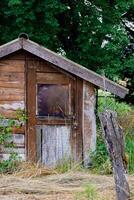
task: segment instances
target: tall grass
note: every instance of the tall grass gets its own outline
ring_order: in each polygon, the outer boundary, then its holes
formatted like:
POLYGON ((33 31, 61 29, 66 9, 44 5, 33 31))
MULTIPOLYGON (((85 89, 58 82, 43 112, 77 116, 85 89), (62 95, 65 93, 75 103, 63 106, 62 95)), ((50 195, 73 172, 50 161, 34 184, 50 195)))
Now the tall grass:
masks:
MULTIPOLYGON (((105 100, 104 97, 101 96, 99 99, 99 112, 101 112, 105 110, 105 109, 109 109, 117 112, 119 124, 122 126, 124 133, 125 140, 126 152, 128 156, 128 172, 130 173, 134 173, 134 108, 127 104, 122 102, 123 103, 121 103, 117 101, 113 98, 108 96, 105 100)), ((100 127, 100 123, 98 120, 97 141, 97 145, 96 152, 95 152, 90 155, 92 159, 92 170, 95 172, 102 174, 108 174, 112 173, 112 169, 108 154, 105 145, 104 140, 102 136, 102 131, 100 127)))
POLYGON ((127 133, 125 137, 126 145, 126 151, 128 155, 128 169, 129 173, 130 173, 134 174, 134 131, 133 133, 129 132, 131 133, 127 133))

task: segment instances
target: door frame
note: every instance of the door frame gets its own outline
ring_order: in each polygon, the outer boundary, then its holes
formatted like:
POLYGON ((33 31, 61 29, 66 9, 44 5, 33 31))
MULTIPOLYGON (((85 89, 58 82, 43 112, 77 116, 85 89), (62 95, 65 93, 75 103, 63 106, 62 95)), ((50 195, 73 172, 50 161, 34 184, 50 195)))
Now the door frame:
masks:
MULTIPOLYGON (((69 120, 53 120, 49 121, 37 119, 36 114, 36 94, 37 74, 37 70, 38 62, 37 60, 33 61, 27 60, 26 63, 26 84, 26 104, 27 114, 28 118, 26 128, 26 138, 27 156, 27 160, 34 162, 37 162, 37 158, 36 129, 36 125, 40 125, 44 124, 49 125, 61 125, 68 124, 72 125, 71 142, 71 143, 73 154, 77 154, 76 155, 75 161, 78 158, 82 158, 82 100, 83 96, 82 95, 83 81, 79 79, 76 77, 68 76, 71 86, 71 93, 72 109, 74 114, 75 112, 75 117, 71 116, 69 120), (74 142, 75 140, 76 144, 74 146, 74 142), (75 151, 76 153, 73 152, 75 151)), ((63 74, 65 73, 61 72, 59 72, 63 74)), ((64 74, 67 76, 67 73, 64 74)))

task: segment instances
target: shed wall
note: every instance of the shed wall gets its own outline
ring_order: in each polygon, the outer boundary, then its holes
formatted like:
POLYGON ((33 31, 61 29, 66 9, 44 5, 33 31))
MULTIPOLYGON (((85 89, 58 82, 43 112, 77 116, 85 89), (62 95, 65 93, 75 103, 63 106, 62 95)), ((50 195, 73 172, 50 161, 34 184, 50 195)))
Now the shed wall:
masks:
MULTIPOLYGON (((11 119, 11 118, 15 119, 17 114, 16 111, 19 109, 24 110, 25 106, 25 60, 23 55, 18 55, 18 54, 14 56, 11 55, 7 57, 0 60, 0 115, 7 119, 11 119)), ((14 152, 18 152, 19 156, 23 159, 25 159, 25 129, 23 126, 19 129, 13 130, 13 137, 12 139, 15 145, 14 152)), ((6 159, 9 157, 11 150, 10 148, 6 148, 6 149, 1 146, 0 149, 0 158, 2 159, 6 159)), ((2 124, 6 125, 6 119, 2 124)))
POLYGON ((83 84, 83 154, 84 166, 88 167, 90 164, 90 155, 89 157, 90 152, 94 151, 96 147, 96 125, 95 108, 95 89, 93 85, 88 82, 84 81, 83 84))
POLYGON ((2 115, 7 118, 12 118, 16 117, 16 110, 19 109, 24 109, 24 69, 25 71, 24 66, 25 63, 23 58, 23 60, 17 59, 17 55, 16 57, 11 57, 0 60, 0 111, 1 115, 2 115))

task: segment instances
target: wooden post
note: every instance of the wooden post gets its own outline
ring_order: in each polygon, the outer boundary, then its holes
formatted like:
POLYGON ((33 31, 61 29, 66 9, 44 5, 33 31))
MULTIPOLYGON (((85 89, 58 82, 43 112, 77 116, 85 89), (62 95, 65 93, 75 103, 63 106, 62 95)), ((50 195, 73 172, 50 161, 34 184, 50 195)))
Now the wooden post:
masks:
POLYGON ((130 200, 130 193, 129 186, 127 178, 126 169, 126 160, 124 142, 123 131, 121 127, 119 125, 117 121, 117 116, 115 112, 110 111, 106 111, 102 113, 101 113, 99 117, 100 117, 101 125, 103 129, 103 133, 108 152, 112 163, 113 171, 115 182, 117 198, 117 200, 130 200))

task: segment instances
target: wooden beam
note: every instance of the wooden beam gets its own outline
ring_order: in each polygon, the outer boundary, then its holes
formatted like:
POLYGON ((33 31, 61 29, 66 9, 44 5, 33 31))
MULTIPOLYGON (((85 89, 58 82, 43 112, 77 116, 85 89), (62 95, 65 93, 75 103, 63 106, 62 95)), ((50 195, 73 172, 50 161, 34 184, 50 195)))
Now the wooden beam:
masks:
POLYGON ((35 69, 29 68, 28 67, 27 76, 27 110, 28 114, 27 131, 27 159, 34 162, 36 161, 36 128, 35 130, 36 121, 35 117, 36 115, 36 73, 35 69))

